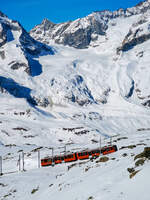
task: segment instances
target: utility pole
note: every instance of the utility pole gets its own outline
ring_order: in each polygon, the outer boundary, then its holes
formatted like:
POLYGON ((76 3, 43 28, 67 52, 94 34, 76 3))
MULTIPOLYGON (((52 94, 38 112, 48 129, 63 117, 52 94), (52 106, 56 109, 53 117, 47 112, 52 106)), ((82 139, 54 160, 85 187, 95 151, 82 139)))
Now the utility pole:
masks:
POLYGON ((100 154, 101 152, 101 136, 99 141, 100 149, 100 154))
POLYGON ((22 150, 22 165, 23 169, 21 170, 25 171, 24 166, 24 152, 22 150))
POLYGON ((19 153, 19 157, 17 165, 19 166, 19 171, 21 171, 21 157, 19 153))
POLYGON ((55 148, 51 147, 48 149, 52 150, 52 159, 54 155, 54 149, 55 148))
POLYGON ((110 136, 110 144, 112 147, 112 136, 110 136))
POLYGON ((54 155, 54 148, 53 147, 51 148, 52 152, 52 159, 54 155))
MULTIPOLYGON (((66 156, 66 145, 58 148, 61 149, 63 148, 64 149, 64 153, 66 156)), ((61 152, 60 153, 61 155, 61 152)))
POLYGON ((40 168, 40 148, 38 151, 38 168, 40 168))
POLYGON ((66 144, 64 147, 65 154, 66 156, 66 144))
POLYGON ((2 156, 0 156, 0 176, 2 176, 3 175, 2 170, 2 156))

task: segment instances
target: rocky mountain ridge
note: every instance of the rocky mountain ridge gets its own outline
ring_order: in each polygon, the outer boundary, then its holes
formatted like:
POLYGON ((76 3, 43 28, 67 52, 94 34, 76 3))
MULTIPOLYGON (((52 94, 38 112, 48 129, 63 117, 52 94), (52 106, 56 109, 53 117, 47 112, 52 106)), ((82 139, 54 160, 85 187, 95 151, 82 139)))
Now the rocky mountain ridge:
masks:
POLYGON ((80 19, 80 18, 74 21, 64 22, 66 23, 55 24, 48 20, 49 19, 44 19, 41 24, 36 26, 30 31, 30 35, 36 39, 37 40, 42 42, 46 44, 50 44, 51 42, 52 41, 58 44, 68 45, 69 46, 81 49, 87 48, 88 47, 93 43, 98 40, 99 37, 104 36, 107 38, 107 31, 109 28, 109 22, 115 20, 113 19, 122 18, 127 18, 131 17, 135 15, 138 15, 146 13, 150 8, 150 1, 148 0, 143 2, 142 2, 135 6, 135 7, 125 9, 120 9, 116 11, 112 12, 107 10, 105 11, 98 11, 91 14, 85 17, 80 19))

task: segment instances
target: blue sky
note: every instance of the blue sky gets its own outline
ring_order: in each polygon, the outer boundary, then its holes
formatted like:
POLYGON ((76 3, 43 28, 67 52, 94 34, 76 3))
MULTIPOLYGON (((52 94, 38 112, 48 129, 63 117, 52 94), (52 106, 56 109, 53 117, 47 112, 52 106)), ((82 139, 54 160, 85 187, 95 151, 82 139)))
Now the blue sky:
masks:
POLYGON ((125 8, 133 6, 140 2, 140 0, 0 0, 0 10, 4 13, 10 18, 16 20, 17 20, 23 25, 26 30, 29 30, 36 25, 40 23, 44 19, 42 18, 47 18, 51 21, 55 23, 58 23, 76 19, 80 17, 83 17, 89 14, 94 11, 98 11, 107 9, 110 10, 115 10, 121 8, 125 8))

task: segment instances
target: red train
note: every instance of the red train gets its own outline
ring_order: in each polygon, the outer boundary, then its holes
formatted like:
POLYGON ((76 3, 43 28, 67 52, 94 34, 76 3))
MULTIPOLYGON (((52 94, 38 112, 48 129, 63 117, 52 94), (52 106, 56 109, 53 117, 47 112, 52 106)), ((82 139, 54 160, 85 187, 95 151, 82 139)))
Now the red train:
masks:
POLYGON ((68 154, 65 155, 65 154, 57 156, 51 157, 47 157, 43 159, 41 159, 41 166, 48 166, 61 163, 72 162, 78 160, 82 160, 86 159, 93 158, 97 157, 101 155, 104 155, 118 151, 117 150, 117 146, 115 145, 111 145, 113 146, 106 146, 100 149, 99 148, 97 149, 90 150, 68 154))

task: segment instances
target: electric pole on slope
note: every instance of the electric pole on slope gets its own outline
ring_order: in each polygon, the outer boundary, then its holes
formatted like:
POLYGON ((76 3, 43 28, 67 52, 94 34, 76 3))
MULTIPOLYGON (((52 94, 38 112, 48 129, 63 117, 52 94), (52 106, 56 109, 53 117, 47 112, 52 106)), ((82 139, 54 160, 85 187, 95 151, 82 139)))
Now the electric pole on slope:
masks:
POLYGON ((100 150, 100 154, 101 152, 101 136, 99 140, 100 150))
POLYGON ((19 153, 19 158, 17 164, 18 168, 19 166, 19 171, 21 171, 21 157, 19 153))
POLYGON ((38 168, 40 168, 40 148, 38 151, 38 168))
POLYGON ((0 156, 0 176, 2 176, 3 175, 2 170, 2 156, 0 156))
POLYGON ((24 161, 24 152, 22 150, 22 171, 25 171, 24 166, 25 162, 24 161))
POLYGON ((112 147, 112 136, 110 136, 110 144, 112 147))

